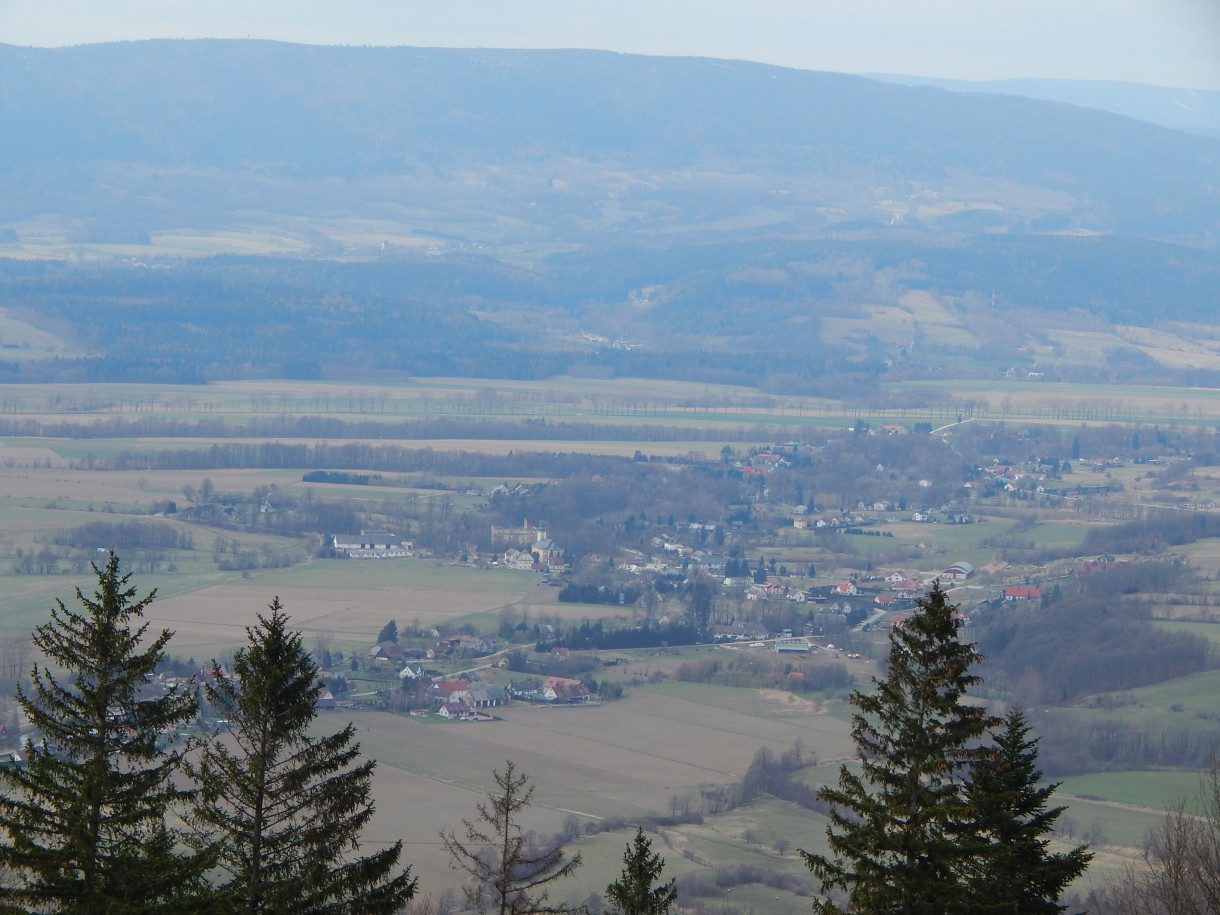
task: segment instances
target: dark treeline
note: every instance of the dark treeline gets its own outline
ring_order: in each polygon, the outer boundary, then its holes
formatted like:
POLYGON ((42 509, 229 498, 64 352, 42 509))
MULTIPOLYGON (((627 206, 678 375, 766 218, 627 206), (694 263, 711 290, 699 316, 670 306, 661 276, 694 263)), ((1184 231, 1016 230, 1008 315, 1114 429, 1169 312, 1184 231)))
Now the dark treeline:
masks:
POLYGON ((600 650, 650 648, 699 644, 703 640, 697 628, 685 623, 651 627, 629 627, 605 629, 600 619, 591 623, 586 620, 578 626, 574 626, 547 640, 539 640, 535 647, 538 652, 545 652, 558 645, 573 650, 600 650))
POLYGON ((200 449, 163 449, 149 452, 123 451, 112 457, 87 457, 72 464, 81 469, 108 470, 198 470, 255 468, 268 469, 343 469, 355 471, 390 472, 418 472, 513 478, 604 472, 615 466, 631 463, 630 459, 570 453, 513 452, 507 455, 491 455, 465 451, 444 451, 427 448, 416 449, 354 442, 339 445, 263 442, 259 443, 221 443, 200 449))
POLYGON ((191 532, 180 530, 167 523, 130 520, 117 522, 95 521, 74 528, 57 530, 51 537, 51 542, 56 545, 77 548, 94 548, 128 552, 132 550, 194 550, 194 540, 191 532))
POLYGON ((349 485, 369 485, 382 479, 381 475, 355 474, 342 471, 313 471, 303 475, 302 482, 331 483, 349 485))
POLYGON ((795 691, 815 691, 844 689, 851 685, 853 678, 842 663, 811 663, 808 657, 770 655, 763 657, 753 654, 746 657, 732 658, 726 661, 711 658, 681 663, 675 675, 680 680, 738 687, 788 689, 795 691))
POLYGON ((1113 717, 1089 717, 1069 711, 1052 711, 1035 716, 1041 737, 1041 760, 1046 775, 1054 778, 1103 770, 1135 770, 1165 767, 1206 770, 1213 764, 1220 735, 1220 723, 1215 716, 1178 712, 1149 723, 1113 717))
MULTIPOLYGON (((318 415, 253 418, 248 422, 230 423, 222 419, 182 421, 162 417, 108 418, 89 423, 63 422, 48 423, 32 419, 0 419, 0 435, 78 439, 151 438, 201 438, 208 439, 303 438, 373 440, 432 439, 517 439, 547 441, 587 440, 592 441, 729 441, 748 442, 765 441, 775 435, 775 427, 733 425, 723 427, 689 426, 681 421, 685 415, 674 413, 674 424, 601 424, 540 419, 504 420, 447 417, 406 420, 400 422, 352 421, 318 415)), ((630 415, 630 407, 615 411, 630 415)), ((641 415, 653 411, 640 408, 641 415)))
POLYGON ((1138 520, 1091 528, 1086 533, 1082 546, 1084 553, 1149 553, 1158 552, 1168 547, 1184 545, 1198 540, 1220 536, 1220 517, 1202 512, 1160 511, 1138 520))

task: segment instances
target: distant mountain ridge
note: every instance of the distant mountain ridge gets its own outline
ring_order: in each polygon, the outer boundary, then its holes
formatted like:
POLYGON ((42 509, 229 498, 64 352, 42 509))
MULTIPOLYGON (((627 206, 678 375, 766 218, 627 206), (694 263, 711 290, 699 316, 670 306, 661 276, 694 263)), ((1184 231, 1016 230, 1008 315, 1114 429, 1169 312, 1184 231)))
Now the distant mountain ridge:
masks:
POLYGON ((1220 143, 1093 111, 1008 96, 976 96, 894 85, 858 77, 709 59, 645 57, 590 51, 521 51, 327 47, 219 40, 133 42, 47 50, 0 46, 0 170, 0 211, 19 234, 22 220, 51 212, 122 239, 173 227, 233 223, 240 213, 363 216, 390 210, 407 218, 446 209, 436 228, 483 241, 509 241, 508 220, 518 223, 517 243, 555 237, 567 244, 600 234, 755 227, 818 232, 855 219, 925 229, 929 219, 973 208, 991 212, 990 232, 1002 227, 1094 231, 1207 243, 1220 237, 1220 143), (934 195, 940 203, 916 207, 920 195, 934 195))

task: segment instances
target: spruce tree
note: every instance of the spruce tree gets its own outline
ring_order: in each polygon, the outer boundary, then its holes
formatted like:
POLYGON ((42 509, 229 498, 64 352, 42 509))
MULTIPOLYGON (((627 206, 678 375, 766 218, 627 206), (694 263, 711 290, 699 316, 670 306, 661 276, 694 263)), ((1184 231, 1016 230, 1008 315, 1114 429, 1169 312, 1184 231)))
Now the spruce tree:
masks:
MULTIPOLYGON (((874 691, 853 693, 852 735, 860 756, 859 772, 841 766, 837 788, 823 787, 819 795, 830 807, 827 834, 831 856, 799 852, 821 882, 822 894, 838 891, 847 895, 849 911, 937 915, 968 911, 963 868, 976 849, 971 845, 972 815, 962 786, 969 769, 985 752, 978 746, 989 728, 999 723, 982 706, 965 703, 966 693, 980 680, 969 671, 980 659, 973 646, 960 642, 958 612, 936 582, 905 623, 891 629, 887 674, 874 680, 874 691)), ((840 912, 833 900, 823 898, 814 903, 815 912, 840 912)))
POLYGON ((504 771, 493 772, 497 788, 477 805, 477 821, 463 820, 464 832, 461 838, 452 831, 441 833, 442 844, 451 857, 451 867, 466 872, 471 879, 463 889, 469 909, 481 915, 565 915, 574 911, 571 907, 549 903, 548 886, 572 874, 582 864, 580 854, 566 860, 565 849, 557 845, 538 847, 521 829, 519 814, 531 805, 534 789, 527 776, 518 774, 513 761, 508 761, 504 771))
POLYGON ((1048 836, 1065 807, 1047 808, 1047 803, 1059 784, 1038 786, 1043 774, 1037 767, 1037 739, 1030 740, 1028 718, 1021 709, 1009 712, 990 752, 974 764, 967 787, 967 799, 973 811, 977 833, 974 844, 984 848, 970 864, 967 882, 972 899, 971 911, 984 915, 1030 915, 1065 911, 1057 902, 1064 889, 1086 869, 1092 856, 1083 845, 1064 853, 1050 853, 1048 836))
POLYGON ((399 633, 396 621, 391 619, 383 626, 378 635, 375 643, 379 645, 389 642, 396 643, 399 641, 399 633))
POLYGON ((229 731, 208 743, 191 771, 200 787, 199 807, 194 819, 204 844, 219 843, 219 867, 226 876, 221 890, 226 912, 372 915, 398 912, 413 895, 417 884, 408 869, 398 870, 402 842, 360 857, 360 832, 372 817, 371 779, 376 763, 360 759, 353 724, 323 738, 308 735, 317 713, 318 669, 298 632, 291 631, 277 597, 248 633, 248 644, 234 655, 234 679, 220 678, 206 688, 208 701, 230 720, 229 731))
POLYGON ((628 844, 623 856, 624 868, 618 879, 606 887, 606 897, 621 915, 664 915, 677 898, 675 879, 658 885, 664 866, 664 860, 659 854, 652 851, 651 841, 638 826, 633 842, 628 844))
POLYGON ((0 864, 10 875, 0 893, 0 909, 22 911, 90 913, 138 913, 194 911, 205 907, 207 891, 201 877, 209 862, 207 857, 180 853, 176 833, 166 826, 165 814, 186 796, 171 780, 181 761, 180 752, 163 746, 164 735, 193 718, 196 706, 194 691, 144 695, 171 634, 167 629, 146 642, 148 624, 139 622, 154 593, 139 599, 113 552, 103 570, 93 566, 98 588, 91 598, 76 590, 77 609, 57 600, 48 622, 34 630, 33 642, 46 661, 33 669, 29 693, 19 686, 16 697, 25 717, 38 734, 23 765, 0 767, 0 827, 8 837, 0 847, 0 864))

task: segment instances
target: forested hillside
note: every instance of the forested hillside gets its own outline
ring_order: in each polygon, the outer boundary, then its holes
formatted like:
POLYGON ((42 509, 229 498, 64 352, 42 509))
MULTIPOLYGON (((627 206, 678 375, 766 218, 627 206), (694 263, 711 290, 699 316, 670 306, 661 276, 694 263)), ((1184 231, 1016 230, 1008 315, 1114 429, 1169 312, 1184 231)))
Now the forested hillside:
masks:
POLYGON ((532 378, 563 374, 673 378, 746 384, 795 393, 872 397, 883 380, 942 374, 988 375, 1015 365, 1050 373, 1055 380, 1210 384, 1219 376, 1220 356, 1199 350, 1185 363, 1118 330, 1099 337, 1095 351, 1066 349, 1052 337, 1125 325, 1176 326, 1183 340, 1208 321, 1220 284, 1220 260, 1213 252, 1121 238, 1066 239, 1028 236, 1017 238, 980 237, 952 242, 845 240, 648 244, 558 255, 525 269, 483 255, 393 256, 362 262, 224 256, 149 264, 0 261, 0 307, 39 331, 57 333, 65 350, 88 355, 31 354, 21 329, 0 329, 0 381, 146 381, 192 383, 238 378, 365 379, 419 375, 532 378))

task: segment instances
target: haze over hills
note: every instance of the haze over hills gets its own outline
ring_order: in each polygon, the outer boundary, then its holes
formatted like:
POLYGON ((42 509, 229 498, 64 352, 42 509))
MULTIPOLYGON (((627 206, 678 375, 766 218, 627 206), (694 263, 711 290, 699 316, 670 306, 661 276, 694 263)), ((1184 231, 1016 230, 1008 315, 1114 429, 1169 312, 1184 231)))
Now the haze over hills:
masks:
POLYGON ((645 57, 602 52, 315 47, 256 41, 149 41, 47 50, 0 46, 0 254, 19 258, 0 269, 0 302, 19 323, 2 341, 15 352, 4 377, 173 374, 183 380, 255 375, 370 372, 547 374, 573 369, 644 374, 685 370, 661 351, 698 353, 698 377, 755 377, 761 356, 769 372, 788 379, 944 371, 993 372, 1019 366, 1083 376, 1172 380, 1220 369, 1220 336, 1211 325, 1220 287, 1220 142, 1094 110, 1004 95, 975 95, 733 61, 645 57), (35 356, 99 355, 86 369, 63 358, 34 370, 35 356), (220 253, 289 257, 187 261, 177 257, 220 253), (36 353, 25 342, 36 329, 60 340, 36 353), (30 265, 27 260, 67 256, 87 261, 30 265), (134 355, 125 344, 138 329, 146 347, 134 355), (1156 337, 1123 329, 1156 326, 1156 337))
POLYGON ((1050 79, 1031 78, 977 81, 878 73, 866 75, 883 81, 910 86, 936 87, 956 92, 1013 95, 1092 108, 1214 138, 1220 138, 1220 92, 1117 81, 1050 79))

